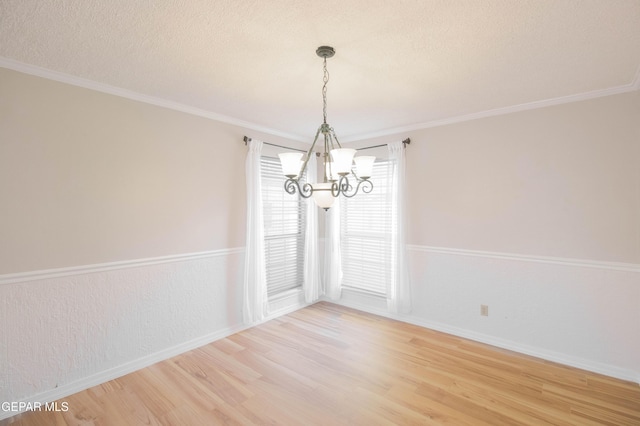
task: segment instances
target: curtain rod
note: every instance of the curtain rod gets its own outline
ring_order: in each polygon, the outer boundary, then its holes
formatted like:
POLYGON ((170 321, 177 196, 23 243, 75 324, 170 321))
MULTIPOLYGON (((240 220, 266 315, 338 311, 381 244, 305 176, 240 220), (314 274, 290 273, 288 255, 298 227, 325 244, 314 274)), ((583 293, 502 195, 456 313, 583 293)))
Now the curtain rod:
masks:
MULTIPOLYGON (((308 151, 304 150, 298 149, 270 143, 266 142, 263 142, 263 144, 281 148, 289 150, 292 150, 301 152, 305 153, 308 151)), ((246 146, 248 142, 252 140, 252 139, 246 136, 244 136, 244 142, 246 146)))
MULTIPOLYGON (((371 146, 359 148, 356 148, 356 150, 363 150, 377 148, 386 146, 389 144, 381 144, 379 145, 371 146)), ((404 147, 406 148, 406 145, 408 145, 411 143, 410 138, 408 138, 402 141, 404 147)))
MULTIPOLYGON (((307 151, 289 147, 284 146, 265 142, 262 143, 264 144, 285 149, 297 151, 301 152, 306 153, 307 151)), ((387 146, 389 144, 381 144, 379 145, 371 146, 360 148, 356 148, 356 150, 363 150, 370 149, 387 146)), ((411 143, 410 138, 408 138, 402 141, 404 148, 411 143)), ((252 139, 244 135, 244 139, 245 146, 252 139)), ((316 155, 318 156, 321 154, 316 151, 316 155)))

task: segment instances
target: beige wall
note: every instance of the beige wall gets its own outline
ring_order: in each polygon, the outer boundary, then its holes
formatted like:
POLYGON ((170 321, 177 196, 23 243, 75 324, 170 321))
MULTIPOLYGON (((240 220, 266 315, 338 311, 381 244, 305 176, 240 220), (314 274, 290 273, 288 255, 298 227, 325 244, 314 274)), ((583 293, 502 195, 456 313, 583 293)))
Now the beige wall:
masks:
MULTIPOLYGON (((0 70, 0 274, 244 246, 244 145, 241 141, 245 134, 278 143, 293 143, 215 121, 10 71, 0 70)), ((408 152, 409 244, 546 256, 640 263, 640 92, 629 93, 416 131, 359 143, 370 144, 411 136, 408 152)))
POLYGON ((640 263, 640 96, 635 92, 627 94, 517 113, 422 131, 416 134, 409 170, 412 187, 425 194, 411 202, 411 243, 559 257, 640 263))
MULTIPOLYGON (((244 168, 246 149, 242 141, 244 135, 260 137, 259 133, 204 118, 23 74, 0 68, 0 274, 118 261, 244 246, 245 189, 244 168)), ((277 142, 288 142, 268 137, 277 142)))
POLYGON ((604 261, 640 263, 640 91, 481 119, 366 141, 365 145, 410 137, 412 142, 407 151, 409 191, 409 243, 418 245, 604 261))

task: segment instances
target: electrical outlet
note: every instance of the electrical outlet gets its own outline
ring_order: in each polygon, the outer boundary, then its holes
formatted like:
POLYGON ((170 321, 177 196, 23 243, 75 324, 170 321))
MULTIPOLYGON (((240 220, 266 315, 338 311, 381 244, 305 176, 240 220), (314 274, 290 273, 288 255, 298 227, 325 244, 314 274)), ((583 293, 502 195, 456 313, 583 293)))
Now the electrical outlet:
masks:
POLYGON ((481 305, 480 308, 480 315, 483 316, 488 316, 488 305, 481 305))

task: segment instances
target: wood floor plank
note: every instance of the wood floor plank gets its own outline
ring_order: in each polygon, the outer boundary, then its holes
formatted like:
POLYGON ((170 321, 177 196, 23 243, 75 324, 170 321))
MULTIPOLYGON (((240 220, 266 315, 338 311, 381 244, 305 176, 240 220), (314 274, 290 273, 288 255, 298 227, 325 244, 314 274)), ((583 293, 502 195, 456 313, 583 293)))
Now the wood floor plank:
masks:
POLYGON ((62 399, 70 407, 68 412, 33 411, 0 422, 0 426, 69 425, 288 425, 454 425, 458 426, 533 425, 640 425, 640 385, 572 368, 325 302, 321 302, 103 384, 62 399))

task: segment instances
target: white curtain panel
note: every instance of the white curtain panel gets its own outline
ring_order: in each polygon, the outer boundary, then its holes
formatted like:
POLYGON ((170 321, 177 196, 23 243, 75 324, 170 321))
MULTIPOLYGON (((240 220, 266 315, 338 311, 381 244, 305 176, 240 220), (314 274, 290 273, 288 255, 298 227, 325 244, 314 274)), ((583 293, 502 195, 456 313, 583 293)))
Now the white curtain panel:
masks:
POLYGON ((247 325, 262 321, 266 317, 268 300, 267 293, 266 272, 264 238, 264 225, 260 160, 263 142, 254 139, 248 142, 249 149, 246 160, 247 211, 246 246, 243 297, 243 321, 247 325))
MULTIPOLYGON (((319 299, 321 294, 319 270, 318 229, 318 208, 313 200, 313 197, 306 199, 306 218, 305 241, 304 266, 304 277, 303 288, 306 303, 311 303, 319 299)), ((308 183, 317 183, 317 160, 314 154, 307 164, 306 179, 308 183)))
POLYGON ((388 311, 392 313, 408 313, 411 309, 411 293, 407 261, 405 232, 406 228, 405 209, 406 204, 405 189, 405 150, 403 142, 393 142, 388 144, 389 158, 392 162, 391 175, 388 180, 390 187, 388 193, 392 197, 391 204, 394 228, 391 234, 390 246, 391 250, 391 274, 387 290, 387 303, 388 311))
POLYGON ((338 197, 332 206, 325 214, 325 246, 324 269, 324 284, 326 296, 333 300, 338 300, 341 296, 341 290, 343 271, 342 272, 341 245, 340 216, 340 198, 338 197))

